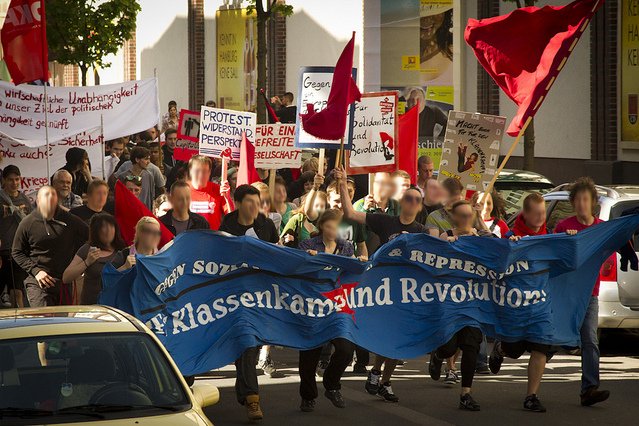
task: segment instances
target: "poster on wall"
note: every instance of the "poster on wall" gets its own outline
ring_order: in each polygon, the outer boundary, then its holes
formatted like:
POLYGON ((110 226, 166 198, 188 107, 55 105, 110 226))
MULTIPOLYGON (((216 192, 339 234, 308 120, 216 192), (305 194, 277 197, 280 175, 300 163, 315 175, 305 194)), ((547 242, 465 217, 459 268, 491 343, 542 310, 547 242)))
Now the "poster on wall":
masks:
POLYGON ((474 191, 486 189, 495 173, 498 165, 500 143, 503 137, 506 119, 500 116, 456 111, 450 111, 449 114, 438 177, 439 182, 451 177, 459 180, 465 189, 474 191))
POLYGON ((347 174, 356 174, 382 172, 393 172, 396 168, 397 122, 397 92, 386 91, 362 94, 361 102, 355 102, 352 132, 353 142, 351 150, 347 152, 347 174))
POLYGON ((639 25, 639 1, 635 0, 623 0, 621 8, 621 24, 620 28, 621 48, 620 56, 621 64, 621 114, 620 118, 621 122, 621 141, 628 141, 639 142, 639 25))
POLYGON ((244 133, 249 141, 253 142, 255 137, 256 121, 256 114, 249 112, 229 110, 202 106, 200 115, 199 150, 200 154, 212 157, 239 161, 240 155, 240 149, 242 138, 242 133, 244 133))
MULTIPOLYGON (((315 148, 340 149, 340 140, 331 140, 333 141, 319 139, 305 132, 301 123, 300 114, 307 112, 307 104, 312 104, 316 112, 323 110, 326 106, 331 88, 334 67, 301 67, 299 77, 296 130, 295 142, 295 146, 302 149, 315 148)), ((347 120, 346 133, 344 137, 344 145, 345 149, 351 149, 352 143, 352 134, 349 132, 353 125, 353 113, 354 105, 350 105, 347 120)), ((354 80, 356 80, 357 69, 353 69, 352 74, 354 80)))
POLYGON ((226 9, 216 11, 216 49, 217 55, 216 66, 218 106, 222 108, 244 111, 255 111, 257 100, 257 23, 254 15, 247 15, 246 9, 226 9))

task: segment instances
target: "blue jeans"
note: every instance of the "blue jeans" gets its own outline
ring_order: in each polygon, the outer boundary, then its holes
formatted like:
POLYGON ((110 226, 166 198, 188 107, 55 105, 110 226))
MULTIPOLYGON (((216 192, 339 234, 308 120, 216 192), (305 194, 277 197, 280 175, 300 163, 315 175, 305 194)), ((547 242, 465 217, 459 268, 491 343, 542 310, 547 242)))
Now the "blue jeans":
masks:
POLYGON ((582 382, 581 389, 582 393, 591 387, 598 387, 600 383, 600 374, 599 365, 600 353, 598 343, 597 331, 598 327, 598 296, 592 296, 589 303, 580 331, 581 339, 581 352, 582 382))

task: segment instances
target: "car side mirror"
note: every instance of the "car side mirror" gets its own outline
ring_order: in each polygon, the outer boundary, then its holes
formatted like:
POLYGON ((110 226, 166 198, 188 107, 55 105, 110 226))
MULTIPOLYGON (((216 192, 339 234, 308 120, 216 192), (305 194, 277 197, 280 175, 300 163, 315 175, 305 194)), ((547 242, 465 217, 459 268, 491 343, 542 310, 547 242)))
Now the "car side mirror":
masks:
POLYGON ((202 408, 210 406, 215 404, 219 402, 219 390, 215 385, 203 383, 196 383, 192 386, 191 391, 195 400, 202 408))

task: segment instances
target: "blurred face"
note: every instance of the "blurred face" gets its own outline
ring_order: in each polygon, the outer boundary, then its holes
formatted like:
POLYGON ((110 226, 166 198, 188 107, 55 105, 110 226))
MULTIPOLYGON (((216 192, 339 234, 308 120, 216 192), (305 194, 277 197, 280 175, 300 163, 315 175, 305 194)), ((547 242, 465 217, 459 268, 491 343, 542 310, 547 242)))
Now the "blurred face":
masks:
POLYGON ((322 225, 321 229, 322 235, 325 240, 331 241, 335 241, 338 237, 339 221, 335 220, 326 220, 322 225))
POLYGON ((268 217, 269 214, 271 209, 271 203, 270 194, 268 190, 264 191, 260 191, 261 207, 260 212, 268 217))
POLYGON ((488 219, 491 217, 491 213, 493 209, 493 200, 491 194, 479 193, 477 201, 475 208, 480 212, 482 219, 488 219))
POLYGON ((462 194, 461 192, 457 194, 452 194, 443 188, 444 198, 444 203, 449 206, 450 206, 456 202, 462 200, 462 194))
POLYGON ((143 247, 156 249, 160 242, 161 237, 161 233, 159 224, 153 223, 145 223, 140 229, 137 240, 139 245, 143 247))
POLYGON ((177 141, 177 133, 172 133, 167 136, 166 137, 166 143, 169 147, 169 148, 173 149, 176 147, 177 141))
POLYGON ((149 166, 150 162, 150 157, 146 156, 148 157, 141 158, 136 160, 136 163, 140 168, 145 169, 149 166))
POLYGON ((125 184, 126 188, 132 193, 133 193, 136 198, 140 197, 141 190, 141 186, 139 186, 133 182, 129 181, 128 180, 125 184))
POLYGON ((420 113, 425 107, 425 99, 423 93, 419 90, 412 90, 409 95, 409 96, 407 100, 407 108, 409 109, 413 107, 419 103, 419 109, 420 113))
POLYGON ((311 180, 304 183, 304 193, 308 193, 313 187, 313 181, 311 180))
POLYGON ((319 215, 325 211, 327 206, 325 200, 322 198, 317 197, 314 201, 313 207, 313 211, 319 215))
POLYGON ((454 223, 457 228, 465 229, 469 229, 473 227, 473 222, 474 216, 473 209, 470 204, 465 204, 457 207, 452 213, 454 223))
POLYGON ((249 194, 245 195, 239 206, 236 206, 239 211, 239 214, 246 218, 256 219, 260 213, 261 205, 261 200, 259 195, 255 194, 249 194))
POLYGON ((72 176, 68 173, 60 173, 57 177, 53 182, 54 187, 58 193, 59 198, 63 199, 67 197, 71 191, 72 181, 72 176))
POLYGON ((237 185, 237 173, 234 174, 229 176, 228 175, 228 180, 231 190, 234 191, 237 185))
POLYGON ((420 177, 422 177, 425 179, 429 179, 433 177, 434 175, 434 165, 432 161, 431 162, 427 162, 423 160, 419 162, 419 170, 418 170, 420 177))
POLYGON ((280 184, 276 184, 274 190, 274 199, 277 204, 285 203, 287 199, 287 191, 285 186, 280 184))
POLYGON ((395 178, 394 176, 395 193, 394 198, 397 200, 401 200, 401 199, 403 195, 410 186, 410 179, 405 178, 400 176, 396 176, 395 178))
POLYGON ((150 148, 150 156, 149 158, 151 163, 152 161, 154 164, 158 164, 160 160, 160 148, 158 147, 152 147, 154 148, 150 148))
POLYGON ((103 246, 107 246, 111 244, 114 240, 115 236, 115 227, 108 223, 104 223, 99 232, 99 239, 103 246))
POLYGON ((2 181, 4 190, 11 194, 18 192, 21 186, 21 177, 13 173, 7 176, 3 176, 2 181))
POLYGON ((584 217, 589 217, 593 214, 594 201, 589 191, 584 191, 578 191, 573 201, 573 207, 577 216, 584 217))
POLYGON ((189 173, 192 184, 198 188, 206 186, 207 183, 210 177, 211 170, 208 164, 196 161, 192 165, 191 169, 189 173))
POLYGON ((543 226, 546 220, 546 209, 545 202, 535 203, 537 202, 532 202, 528 207, 528 209, 524 209, 522 213, 523 214, 523 218, 527 226, 531 228, 539 228, 543 226))
POLYGON ((373 196, 377 201, 381 200, 385 200, 389 198, 393 193, 393 186, 392 182, 388 173, 376 173, 374 178, 373 189, 373 196))
POLYGON ((191 201, 191 196, 189 187, 178 187, 174 188, 170 195, 170 204, 176 212, 184 213, 188 212, 191 201))
POLYGON ((444 197, 444 191, 440 184, 437 180, 433 179, 429 179, 426 184, 426 197, 432 204, 436 204, 441 202, 444 197))
POLYGON ((96 186, 88 196, 88 202, 92 207, 97 207, 101 210, 106 204, 109 191, 108 187, 104 185, 96 186))
POLYGON ((116 157, 120 158, 124 150, 124 143, 120 142, 114 142, 111 148, 111 154, 115 156, 116 157))
POLYGON ((158 135, 158 131, 157 130, 154 126, 153 128, 148 129, 148 131, 147 131, 152 140, 153 140, 157 139, 158 135))
POLYGON ((415 189, 411 189, 406 191, 400 201, 401 212, 409 216, 415 216, 420 212, 422 204, 422 197, 420 193, 415 189))
POLYGON ((52 215, 56 208, 58 203, 58 198, 57 191, 54 189, 49 187, 45 187, 38 192, 37 197, 37 206, 39 210, 44 216, 48 216, 52 215))
POLYGON ((169 114, 173 117, 177 116, 177 108, 175 106, 171 106, 169 109, 169 114))

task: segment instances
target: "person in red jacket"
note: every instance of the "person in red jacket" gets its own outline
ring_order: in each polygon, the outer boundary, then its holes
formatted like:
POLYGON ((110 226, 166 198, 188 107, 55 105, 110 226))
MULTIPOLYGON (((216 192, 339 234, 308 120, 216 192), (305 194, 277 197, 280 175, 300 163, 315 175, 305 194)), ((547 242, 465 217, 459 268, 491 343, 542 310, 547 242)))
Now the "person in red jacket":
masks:
MULTIPOLYGON (((610 394, 608 390, 599 390, 600 381, 599 368, 599 360, 600 354, 597 335, 598 323, 598 298, 600 281, 598 277, 593 287, 592 296, 583 321, 580 332, 581 336, 581 361, 582 373, 581 396, 581 405, 588 406, 607 400, 610 394)), ((573 183, 570 190, 569 198, 575 212, 575 216, 568 217, 557 224, 554 233, 566 233, 573 236, 578 232, 602 222, 594 213, 598 202, 598 194, 593 180, 588 177, 582 177, 573 183)))
POLYGON ((224 215, 230 213, 234 209, 230 194, 230 187, 228 181, 224 181, 221 186, 210 181, 212 166, 212 162, 210 158, 202 155, 195 155, 190 160, 188 164, 189 180, 191 195, 190 211, 198 214, 204 217, 208 222, 211 230, 218 230, 224 215))
MULTIPOLYGON (((505 356, 515 359, 519 358, 527 351, 531 353, 528 364, 528 374, 527 395, 524 401, 524 409, 535 412, 545 412, 546 410, 537 396, 547 360, 547 355, 551 350, 551 346, 530 341, 504 342, 496 341, 492 352, 489 358, 489 368, 495 375, 499 372, 505 356)), ((547 234, 546 223, 546 211, 544 198, 539 193, 531 193, 524 199, 523 210, 516 218, 512 231, 508 232, 504 237, 510 237, 511 241, 516 241, 523 237, 547 234)))

